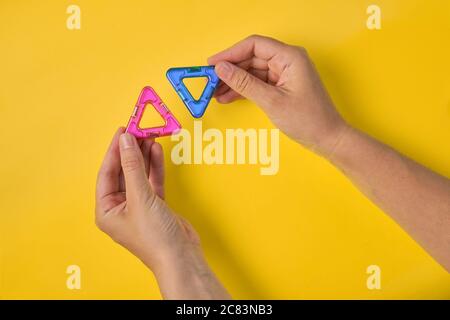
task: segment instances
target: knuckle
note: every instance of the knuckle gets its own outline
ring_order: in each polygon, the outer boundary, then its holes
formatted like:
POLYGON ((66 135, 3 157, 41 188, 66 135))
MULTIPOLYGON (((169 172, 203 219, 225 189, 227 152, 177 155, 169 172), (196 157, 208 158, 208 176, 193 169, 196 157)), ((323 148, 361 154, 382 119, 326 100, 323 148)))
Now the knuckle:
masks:
POLYGON ((140 162, 138 158, 134 156, 127 156, 129 157, 125 157, 122 162, 122 166, 123 170, 127 172, 131 172, 137 170, 140 166, 140 162))
POLYGON ((302 58, 303 60, 307 60, 309 59, 308 57, 308 53, 306 49, 306 48, 299 46, 295 46, 297 47, 294 47, 296 52, 298 56, 302 58))
POLYGON ((295 47, 301 55, 307 56, 308 54, 306 48, 301 46, 297 46, 295 47))
POLYGON ((309 55, 306 49, 302 47, 300 49, 299 47, 300 55, 304 61, 308 61, 310 60, 309 55))
POLYGON ((239 92, 244 92, 248 91, 251 85, 251 81, 252 79, 249 73, 245 72, 238 76, 236 80, 236 87, 239 92))
POLYGON ((286 45, 285 48, 285 52, 290 54, 292 55, 296 55, 302 57, 306 57, 308 56, 307 51, 304 47, 300 46, 290 45, 286 45))
POLYGON ((255 44, 259 43, 258 44, 272 45, 281 46, 286 44, 272 37, 264 35, 257 34, 253 34, 244 39, 247 41, 253 42, 255 44))
POLYGON ((256 34, 252 34, 248 36, 247 39, 250 40, 256 40, 261 38, 263 36, 256 34))

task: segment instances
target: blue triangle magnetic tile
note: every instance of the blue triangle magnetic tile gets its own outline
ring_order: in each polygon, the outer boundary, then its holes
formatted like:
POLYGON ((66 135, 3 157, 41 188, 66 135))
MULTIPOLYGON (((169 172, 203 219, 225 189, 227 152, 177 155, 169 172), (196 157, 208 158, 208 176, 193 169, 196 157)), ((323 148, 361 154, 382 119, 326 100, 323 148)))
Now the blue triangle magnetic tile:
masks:
POLYGON ((183 67, 171 68, 167 71, 166 75, 169 81, 184 103, 193 117, 198 118, 202 117, 212 97, 215 90, 219 83, 219 79, 214 70, 214 66, 201 66, 197 67, 183 67), (208 81, 199 99, 195 100, 183 82, 183 79, 188 78, 194 78, 196 77, 206 77, 208 81))

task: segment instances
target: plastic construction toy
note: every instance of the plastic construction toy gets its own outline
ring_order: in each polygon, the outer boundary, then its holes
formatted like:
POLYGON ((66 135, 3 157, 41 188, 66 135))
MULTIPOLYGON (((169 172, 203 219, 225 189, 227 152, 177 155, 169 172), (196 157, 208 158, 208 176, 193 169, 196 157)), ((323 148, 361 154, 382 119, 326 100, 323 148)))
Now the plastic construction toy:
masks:
POLYGON ((194 118, 198 118, 202 117, 212 97, 215 90, 219 83, 219 79, 214 70, 214 66, 201 66, 197 67, 189 67, 171 68, 167 71, 166 76, 194 118), (194 99, 192 95, 183 83, 183 79, 188 78, 193 78, 195 77, 207 77, 208 82, 202 93, 201 97, 198 100, 194 99))
POLYGON ((148 138, 166 136, 172 135, 181 129, 181 125, 160 98, 152 88, 147 86, 142 89, 136 105, 128 123, 126 130, 126 132, 132 134, 137 138, 148 138), (139 125, 147 104, 151 104, 165 121, 165 125, 163 126, 147 128, 140 128, 139 125))

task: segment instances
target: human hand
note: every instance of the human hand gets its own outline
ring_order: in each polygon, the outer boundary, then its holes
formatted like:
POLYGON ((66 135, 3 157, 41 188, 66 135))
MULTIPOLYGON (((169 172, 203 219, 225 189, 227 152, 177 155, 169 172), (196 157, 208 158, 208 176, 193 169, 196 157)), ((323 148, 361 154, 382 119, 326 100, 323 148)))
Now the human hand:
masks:
POLYGON ((160 286, 163 297, 188 299, 195 298, 225 298, 229 297, 207 265, 201 250, 198 235, 187 221, 174 213, 164 201, 164 168, 163 151, 160 144, 151 140, 137 141, 134 136, 124 133, 124 129, 120 128, 115 134, 98 174, 96 194, 96 225, 114 240, 126 248, 144 262, 154 273, 160 286))
POLYGON ((261 107, 275 125, 291 138, 307 147, 324 155, 331 153, 338 140, 347 127, 345 122, 336 110, 305 50, 302 48, 285 44, 270 38, 259 36, 250 36, 237 44, 209 58, 208 63, 215 66, 215 70, 222 82, 214 94, 219 103, 230 103, 242 97, 248 98, 261 107))

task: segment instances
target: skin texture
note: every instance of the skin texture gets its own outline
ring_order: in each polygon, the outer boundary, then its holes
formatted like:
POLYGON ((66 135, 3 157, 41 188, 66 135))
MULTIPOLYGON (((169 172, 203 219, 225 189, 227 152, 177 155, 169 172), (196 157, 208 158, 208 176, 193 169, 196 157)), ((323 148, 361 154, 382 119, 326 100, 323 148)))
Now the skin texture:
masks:
POLYGON ((266 113, 271 120, 281 131, 306 147, 321 153, 331 150, 335 141, 334 137, 339 136, 341 131, 345 127, 345 123, 336 110, 305 50, 298 47, 290 46, 273 39, 257 36, 252 36, 209 58, 208 63, 216 66, 216 72, 222 82, 215 94, 217 101, 221 103, 229 103, 244 97, 253 101, 266 113))
POLYGON ((301 48, 287 45, 270 38, 259 36, 252 36, 209 58, 207 62, 215 66, 216 72, 223 82, 216 94, 217 102, 229 103, 242 97, 248 98, 260 106, 276 126, 294 140, 326 158, 345 174, 366 196, 389 215, 432 256, 448 271, 450 270, 450 180, 437 174, 400 154, 394 150, 350 126, 338 114, 305 50, 301 48))
POLYGON ((199 237, 190 224, 171 210, 164 201, 164 165, 163 152, 160 144, 152 140, 138 141, 131 134, 124 133, 124 128, 119 128, 113 138, 98 174, 96 193, 96 222, 97 226, 119 244, 123 246, 140 259, 154 274, 158 282, 162 296, 166 299, 229 299, 229 295, 219 282, 207 264, 200 247, 199 237))
MULTIPOLYGON (((348 125, 336 110, 305 50, 263 36, 251 36, 208 59, 222 82, 214 95, 219 103, 229 103, 241 98, 248 98, 258 105, 278 128, 295 141, 326 158, 340 170, 370 199, 396 221, 446 269, 450 271, 450 180, 441 176, 403 156, 396 151, 348 125)), ((155 275, 164 299, 229 299, 229 295, 217 279, 207 264, 200 247, 199 237, 190 224, 171 210, 164 201, 164 165, 162 147, 152 140, 138 141, 120 128, 114 136, 98 175, 96 198, 96 223, 100 229, 143 261, 155 275)))

